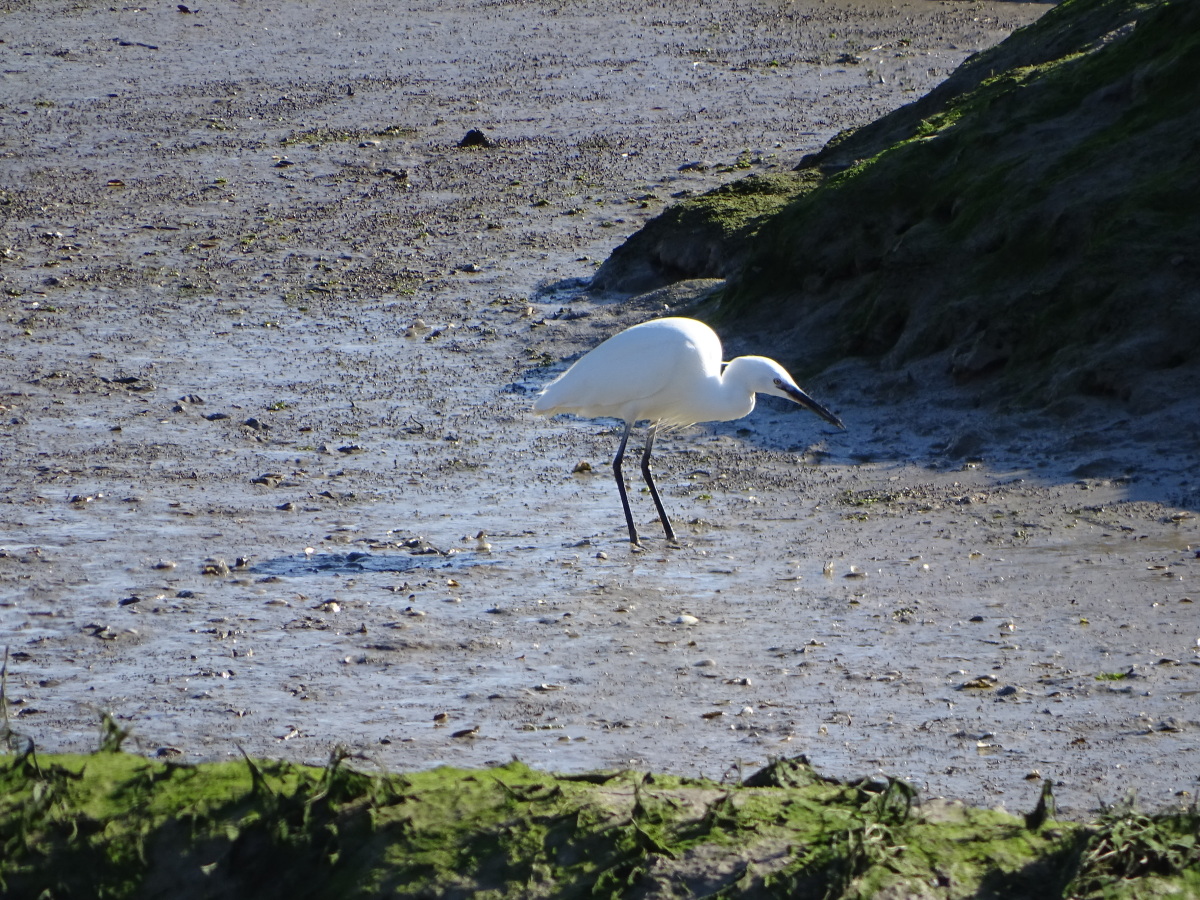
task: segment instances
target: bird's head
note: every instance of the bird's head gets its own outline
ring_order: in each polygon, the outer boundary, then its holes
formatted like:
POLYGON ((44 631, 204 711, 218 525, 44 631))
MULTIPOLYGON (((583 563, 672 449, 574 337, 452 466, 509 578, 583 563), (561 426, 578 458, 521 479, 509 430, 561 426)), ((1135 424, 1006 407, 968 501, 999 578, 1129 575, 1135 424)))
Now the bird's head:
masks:
POLYGON ((758 393, 770 394, 788 399, 815 413, 828 422, 841 429, 846 428, 841 420, 825 407, 815 400, 796 384, 788 372, 778 362, 765 357, 750 356, 736 358, 729 365, 728 369, 737 369, 737 376, 752 390, 758 393))

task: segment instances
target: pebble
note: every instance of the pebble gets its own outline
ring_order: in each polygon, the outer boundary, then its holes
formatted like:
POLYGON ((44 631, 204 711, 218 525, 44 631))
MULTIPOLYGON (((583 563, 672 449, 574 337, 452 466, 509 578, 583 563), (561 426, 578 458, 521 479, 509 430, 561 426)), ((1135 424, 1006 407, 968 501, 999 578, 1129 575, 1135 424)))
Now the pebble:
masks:
POLYGON ((998 679, 994 675, 986 674, 967 681, 957 687, 958 690, 979 690, 990 689, 996 684, 998 679))
POLYGON ((458 148, 489 148, 494 145, 492 140, 480 129, 473 128, 466 132, 463 138, 458 143, 458 148))

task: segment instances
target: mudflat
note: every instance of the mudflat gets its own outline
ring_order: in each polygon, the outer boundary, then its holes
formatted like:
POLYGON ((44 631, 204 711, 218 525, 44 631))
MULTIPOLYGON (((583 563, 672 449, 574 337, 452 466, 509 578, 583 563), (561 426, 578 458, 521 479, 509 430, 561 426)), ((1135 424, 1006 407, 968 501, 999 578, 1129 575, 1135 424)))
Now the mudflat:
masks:
MULTIPOLYGON (((0 613, 10 726, 49 751, 88 751, 106 710, 146 754, 185 760, 221 759, 240 752, 321 763, 339 743, 393 771, 520 760, 558 772, 627 767, 724 778, 800 753, 829 775, 901 774, 927 794, 1027 810, 1048 778, 1067 814, 1136 793, 1151 807, 1176 802, 1198 777, 1197 422, 1169 403, 1132 409, 1085 396, 1036 411, 998 410, 932 360, 886 378, 854 359, 800 382, 847 423, 845 433, 773 399, 739 422, 683 428, 657 444, 656 477, 682 542, 668 547, 636 478, 632 500, 647 548, 632 552, 608 465, 620 431, 608 423, 534 418, 530 398, 571 359, 629 323, 690 308, 711 284, 688 284, 634 300, 588 295, 585 280, 614 247, 677 196, 792 165, 836 135, 923 94, 964 58, 1040 15, 1045 5, 1019 2, 687 2, 325 3, 129 6, 49 1, 0 5, 0 613)), ((768 338, 728 338, 728 352, 775 355, 768 338)))

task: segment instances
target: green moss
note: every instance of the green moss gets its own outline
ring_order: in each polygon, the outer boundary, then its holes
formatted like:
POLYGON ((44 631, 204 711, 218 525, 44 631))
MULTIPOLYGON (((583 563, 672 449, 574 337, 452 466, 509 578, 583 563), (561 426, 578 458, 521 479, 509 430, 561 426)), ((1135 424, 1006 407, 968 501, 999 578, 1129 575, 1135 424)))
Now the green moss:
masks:
POLYGON ((755 221, 774 213, 817 184, 819 180, 810 173, 782 173, 773 175, 756 175, 725 185, 682 204, 683 209, 697 212, 711 222, 723 233, 728 235, 751 230, 755 221))
POLYGON ((974 56, 931 94, 856 132, 840 135, 812 160, 799 183, 775 182, 769 196, 739 182, 670 210, 613 254, 643 289, 658 277, 724 277, 730 280, 710 318, 773 331, 778 321, 804 322, 804 367, 811 370, 850 355, 885 356, 892 365, 948 350, 955 375, 1001 372, 1011 399, 1055 399, 1046 386, 1123 397, 1138 372, 1200 363, 1200 344, 1187 337, 1200 327, 1200 293, 1191 259, 1200 238, 1200 169, 1193 164, 1200 131, 1200 4, 1163 0, 1067 0, 990 51, 974 56))
POLYGON ((733 267, 758 232, 762 223, 771 221, 775 213, 820 184, 821 178, 813 172, 787 172, 765 175, 757 174, 722 186, 697 197, 687 199, 669 208, 649 222, 635 238, 618 247, 593 277, 593 286, 606 289, 635 290, 647 289, 662 281, 664 271, 676 276, 717 277, 724 273, 719 268, 713 269, 714 260, 733 267))
POLYGON ((1112 813, 1094 827, 1038 820, 1036 827, 1004 813, 941 803, 917 806, 915 791, 902 781, 882 779, 841 782, 820 776, 802 759, 777 761, 738 786, 624 771, 558 778, 515 762, 486 770, 439 769, 402 776, 356 772, 339 753, 323 769, 257 760, 182 766, 109 751, 88 756, 12 755, 0 761, 0 890, 9 896, 358 897, 619 897, 654 886, 726 897, 871 896, 1060 896, 1069 881, 1079 896, 1107 896, 1145 878, 1164 890, 1185 890, 1195 884, 1197 816, 1194 811, 1150 816, 1127 810, 1112 813))
POLYGON ((1105 811, 1083 848, 1075 876, 1065 890, 1069 895, 1083 898, 1168 897, 1179 898, 1196 897, 1200 887, 1200 815, 1194 807, 1190 810, 1153 816, 1145 815, 1128 804, 1105 811))

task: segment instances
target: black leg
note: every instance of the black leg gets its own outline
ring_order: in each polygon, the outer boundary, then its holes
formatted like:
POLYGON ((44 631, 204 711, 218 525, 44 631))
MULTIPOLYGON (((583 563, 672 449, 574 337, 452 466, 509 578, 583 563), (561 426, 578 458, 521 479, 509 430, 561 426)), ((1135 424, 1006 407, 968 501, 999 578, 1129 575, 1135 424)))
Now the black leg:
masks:
POLYGON ((623 509, 627 522, 631 543, 636 546, 640 546, 638 535, 634 523, 621 470, 621 467, 625 452, 628 439, 634 423, 627 423, 618 449, 613 461, 613 469, 623 509))
POLYGON ((648 486, 659 516, 667 537, 671 542, 676 540, 674 532, 651 475, 650 464, 650 457, 656 433, 656 425, 652 424, 648 428, 646 445, 642 458, 641 471, 648 486))

